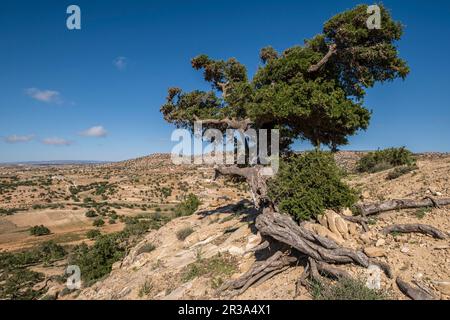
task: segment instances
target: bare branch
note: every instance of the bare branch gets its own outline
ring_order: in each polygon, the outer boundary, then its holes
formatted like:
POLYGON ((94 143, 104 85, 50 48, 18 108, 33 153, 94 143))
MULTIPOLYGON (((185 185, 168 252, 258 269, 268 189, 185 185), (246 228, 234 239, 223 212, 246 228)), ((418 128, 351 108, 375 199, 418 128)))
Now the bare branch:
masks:
POLYGON ((322 66, 326 64, 333 55, 336 54, 337 50, 337 48, 336 44, 333 44, 329 46, 329 49, 327 53, 318 63, 313 65, 309 67, 308 72, 310 72, 310 73, 318 71, 322 66))

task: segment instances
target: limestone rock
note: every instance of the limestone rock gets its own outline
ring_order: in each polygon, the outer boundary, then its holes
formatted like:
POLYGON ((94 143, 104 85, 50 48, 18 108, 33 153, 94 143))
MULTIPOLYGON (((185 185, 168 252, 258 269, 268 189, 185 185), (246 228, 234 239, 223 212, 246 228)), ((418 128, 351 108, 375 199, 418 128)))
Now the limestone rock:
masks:
POLYGON ((381 248, 375 247, 367 247, 365 248, 364 249, 364 253, 368 256, 372 258, 379 257, 381 257, 385 255, 385 250, 381 248))

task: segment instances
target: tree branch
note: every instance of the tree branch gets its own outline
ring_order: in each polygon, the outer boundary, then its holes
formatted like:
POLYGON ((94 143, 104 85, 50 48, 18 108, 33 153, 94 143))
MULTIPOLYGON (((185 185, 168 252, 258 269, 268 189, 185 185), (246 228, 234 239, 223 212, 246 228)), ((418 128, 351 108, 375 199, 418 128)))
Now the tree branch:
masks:
POLYGON ((228 128, 246 131, 250 126, 253 122, 251 119, 247 118, 242 120, 238 120, 234 118, 216 119, 201 119, 196 116, 194 117, 195 121, 203 122, 201 123, 203 124, 222 125, 226 125, 228 128))
POLYGON ((337 50, 337 48, 336 44, 331 44, 327 53, 319 62, 309 67, 308 72, 310 72, 310 73, 318 71, 322 66, 326 64, 333 55, 336 54, 337 50))

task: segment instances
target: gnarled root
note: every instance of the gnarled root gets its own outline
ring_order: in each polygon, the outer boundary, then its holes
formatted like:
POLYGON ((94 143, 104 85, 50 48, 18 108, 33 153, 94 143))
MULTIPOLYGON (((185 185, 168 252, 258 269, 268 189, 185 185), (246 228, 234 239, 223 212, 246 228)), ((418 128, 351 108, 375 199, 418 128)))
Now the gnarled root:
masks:
POLYGON ((399 277, 397 277, 396 281, 397 285, 402 292, 403 293, 407 296, 414 300, 436 300, 436 297, 435 297, 431 294, 423 289, 417 286, 417 287, 410 284, 405 281, 399 277))
POLYGON ((268 280, 277 274, 282 272, 289 268, 290 265, 294 264, 297 260, 297 258, 290 256, 286 253, 281 251, 277 251, 265 261, 256 261, 253 265, 246 273, 239 278, 228 282, 218 289, 218 293, 229 291, 230 295, 239 295, 245 292, 252 285, 256 286, 268 280))
POLYGON ((301 253, 306 255, 317 261, 336 264, 353 263, 366 267, 370 265, 370 259, 362 252, 342 247, 335 242, 331 240, 318 235, 308 230, 295 222, 288 216, 280 214, 269 208, 265 208, 262 213, 256 219, 256 227, 263 236, 270 237, 295 249, 301 253))
POLYGON ((401 209, 407 209, 427 207, 439 207, 443 206, 450 205, 450 198, 444 198, 438 199, 427 197, 421 200, 405 199, 397 199, 389 200, 377 203, 364 204, 360 204, 355 206, 358 211, 364 216, 368 215, 372 215, 388 211, 391 211, 401 209))
POLYGON ((440 239, 445 239, 449 236, 447 234, 434 227, 429 225, 419 224, 404 224, 402 225, 394 225, 386 227, 382 230, 382 234, 387 234, 395 232, 402 233, 420 233, 424 234, 440 239))

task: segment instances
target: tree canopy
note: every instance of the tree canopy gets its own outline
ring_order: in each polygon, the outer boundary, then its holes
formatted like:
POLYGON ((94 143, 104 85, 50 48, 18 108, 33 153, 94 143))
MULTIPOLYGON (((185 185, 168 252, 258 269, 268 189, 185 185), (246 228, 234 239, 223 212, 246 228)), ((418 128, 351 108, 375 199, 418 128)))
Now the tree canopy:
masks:
POLYGON ((170 88, 166 103, 160 108, 165 120, 179 127, 192 129, 194 120, 203 120, 211 126, 221 128, 247 128, 250 124, 254 129, 267 128, 279 128, 281 135, 281 148, 287 149, 294 139, 310 140, 314 146, 326 145, 334 148, 348 143, 348 138, 359 130, 368 128, 371 112, 364 105, 365 90, 374 86, 378 82, 392 81, 397 78, 405 78, 409 72, 406 62, 400 58, 396 43, 401 38, 403 26, 394 20, 385 6, 379 5, 381 14, 381 29, 369 29, 366 24, 368 18, 367 5, 360 5, 352 9, 336 15, 326 22, 321 33, 305 41, 304 45, 299 45, 286 49, 281 54, 271 47, 263 48, 260 52, 261 65, 251 80, 248 76, 246 67, 234 58, 226 60, 215 60, 203 54, 196 57, 191 61, 194 69, 202 71, 204 79, 212 85, 211 91, 199 91, 185 92, 178 88, 170 88))

